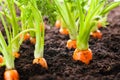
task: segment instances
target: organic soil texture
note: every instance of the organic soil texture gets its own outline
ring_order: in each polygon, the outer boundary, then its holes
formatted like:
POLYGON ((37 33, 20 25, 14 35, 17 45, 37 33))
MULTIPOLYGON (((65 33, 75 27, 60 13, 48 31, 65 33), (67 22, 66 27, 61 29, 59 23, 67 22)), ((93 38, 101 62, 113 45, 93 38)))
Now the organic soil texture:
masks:
MULTIPOLYGON (((74 49, 68 50, 66 47, 66 41, 70 38, 67 36, 63 35, 59 34, 59 33, 58 29, 54 28, 47 30, 46 31, 45 40, 45 44, 44 57, 47 61, 49 69, 47 70, 36 64, 32 64, 32 61, 34 57, 34 45, 30 44, 30 42, 28 41, 24 42, 21 46, 20 51, 21 57, 15 60, 15 66, 18 71, 20 76, 20 80, 120 80, 120 7, 118 7, 110 12, 108 19, 109 25, 105 28, 101 28, 101 33, 102 31, 103 35, 102 39, 92 39, 94 38, 90 37, 89 45, 90 43, 90 49, 92 50, 93 54, 93 59, 90 63, 89 65, 86 65, 81 62, 72 60, 72 57, 74 49)), ((5 70, 5 67, 1 67, 3 68, 0 68, 0 80, 3 80, 3 74, 5 70)), ((2 28, 0 28, 1 31, 4 32, 2 28)), ((0 27, 2 26, 1 24, 0 27)))

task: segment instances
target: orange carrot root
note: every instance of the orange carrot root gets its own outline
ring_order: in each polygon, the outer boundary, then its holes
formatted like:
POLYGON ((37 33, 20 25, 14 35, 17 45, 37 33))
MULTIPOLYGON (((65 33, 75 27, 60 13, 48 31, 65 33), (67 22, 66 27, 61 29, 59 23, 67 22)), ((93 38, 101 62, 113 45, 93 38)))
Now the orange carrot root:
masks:
POLYGON ((13 52, 13 56, 15 56, 15 58, 19 58, 20 57, 20 53, 16 52, 13 52))
POLYGON ((67 43, 66 47, 69 49, 74 48, 75 50, 76 46, 76 40, 68 40, 67 43))
POLYGON ((59 32, 64 35, 68 35, 69 34, 68 29, 64 28, 60 28, 59 32))
POLYGON ((36 38, 32 38, 31 36, 30 41, 33 45, 34 44, 36 43, 36 38))
POLYGON ((48 69, 48 66, 46 60, 43 58, 36 58, 33 60, 33 64, 39 64, 44 68, 48 69))
POLYGON ((6 70, 4 73, 4 80, 19 80, 19 75, 17 71, 18 70, 12 70, 14 69, 10 70, 6 70))
POLYGON ((100 30, 97 30, 97 31, 91 33, 91 35, 95 38, 101 39, 102 37, 102 32, 101 34, 100 30))
POLYGON ((60 28, 61 24, 61 21, 60 20, 56 20, 55 25, 56 28, 60 28))
MULTIPOLYGON (((30 40, 30 34, 28 33, 27 32, 24 36, 24 41, 28 40, 29 38, 30 40)), ((23 35, 20 35, 20 37, 21 39, 23 35)))
POLYGON ((102 23, 99 21, 98 20, 97 27, 100 28, 102 27, 102 23))
POLYGON ((4 60, 2 55, 0 55, 0 64, 3 63, 4 60))
POLYGON ((86 64, 89 64, 90 60, 92 60, 92 51, 90 49, 86 50, 80 50, 76 49, 74 52, 73 57, 73 59, 77 61, 77 60, 82 62, 86 64))

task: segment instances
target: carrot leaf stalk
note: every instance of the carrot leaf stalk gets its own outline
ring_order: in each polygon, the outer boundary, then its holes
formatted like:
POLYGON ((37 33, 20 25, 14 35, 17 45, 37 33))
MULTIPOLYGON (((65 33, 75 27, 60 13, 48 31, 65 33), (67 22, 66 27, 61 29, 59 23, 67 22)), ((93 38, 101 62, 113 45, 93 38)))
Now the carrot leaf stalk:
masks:
POLYGON ((44 24, 42 18, 41 12, 39 11, 37 7, 36 2, 35 0, 31 0, 31 2, 32 6, 31 7, 33 12, 34 18, 33 16, 35 25, 36 32, 35 33, 36 41, 34 53, 34 56, 35 60, 34 58, 33 63, 40 64, 43 68, 47 68, 48 67, 47 64, 46 60, 43 58, 44 48, 44 24))
POLYGON ((96 26, 100 16, 102 16, 102 18, 104 17, 103 21, 105 21, 106 15, 110 10, 119 5, 120 2, 114 2, 106 5, 107 0, 95 0, 97 1, 91 0, 88 5, 90 6, 86 9, 88 10, 83 10, 84 8, 84 6, 82 5, 80 0, 77 0, 77 6, 79 14, 79 28, 77 38, 77 44, 76 44, 77 46, 73 54, 73 59, 76 60, 82 61, 83 63, 88 64, 89 64, 90 60, 92 60, 92 52, 89 48, 89 43, 88 43, 90 35, 90 32, 94 37, 99 38, 103 37, 102 36, 102 33, 99 31, 97 26, 96 26))
MULTIPOLYGON (((40 65, 45 68, 43 64, 44 63, 46 64, 47 63, 45 59, 44 60, 40 58, 43 58, 44 48, 44 24, 42 19, 41 10, 40 12, 37 6, 37 1, 33 0, 29 0, 31 1, 27 1, 27 5, 25 2, 25 4, 21 5, 19 4, 23 4, 22 3, 18 1, 18 3, 16 0, 16 4, 19 5, 22 13, 21 18, 22 18, 22 22, 26 27, 22 26, 25 27, 22 29, 25 31, 21 33, 23 33, 29 31, 30 35, 30 42, 33 44, 35 44, 34 57, 33 63, 35 64, 35 63, 40 65), (28 11, 29 15, 26 14, 28 11), (25 15, 29 16, 27 17, 27 19, 25 15), (28 29, 26 30, 23 29, 28 29), (42 60, 42 64, 41 62, 42 60)), ((22 2, 24 3, 24 1, 22 2)), ((46 66, 47 68, 47 65, 46 66)))
MULTIPOLYGON (((0 17, 4 27, 7 38, 8 39, 6 43, 6 41, 4 37, 3 36, 2 32, 0 30, 0 51, 2 54, 4 58, 1 58, 1 62, 3 62, 3 64, 0 64, 0 65, 5 66, 6 66, 6 69, 4 73, 4 80, 19 80, 19 75, 16 69, 15 72, 13 72, 15 68, 14 60, 15 60, 14 52, 18 52, 19 48, 19 46, 20 46, 18 42, 19 42, 18 40, 19 38, 16 39, 13 43, 11 42, 13 39, 18 33, 18 31, 15 31, 19 29, 17 24, 14 6, 14 4, 13 0, 8 0, 4 2, 5 5, 8 4, 8 7, 10 11, 11 15, 9 14, 5 14, 3 11, 3 15, 1 10, 0 12, 0 17), (7 19, 8 15, 10 20, 12 21, 8 22, 10 21, 7 21, 8 17, 7 19), (13 26, 12 28, 12 32, 11 33, 10 27, 13 26), (4 18, 4 16, 6 19, 6 22, 4 18)), ((5 8, 3 4, 2 6, 4 8, 5 8)))
MULTIPOLYGON (((76 16, 75 18, 76 15, 75 14, 71 12, 71 8, 72 4, 68 4, 67 1, 63 0, 61 3, 59 0, 53 0, 55 4, 57 10, 62 19, 63 23, 66 25, 65 28, 68 28, 67 29, 69 33, 70 39, 71 40, 76 40, 77 35, 76 37, 78 28, 77 26, 75 22, 76 22, 76 16)), ((66 31, 65 29, 65 34, 66 32, 66 31)), ((62 29, 61 32, 63 31, 62 29)), ((62 25, 62 23, 60 24, 62 25)), ((62 26, 63 27, 65 26, 62 26)), ((64 28, 63 28, 63 29, 64 29, 64 28)))
MULTIPOLYGON (((0 33, 0 43, 1 47, 0 45, 0 50, 2 53, 4 57, 4 63, 6 67, 6 71, 4 73, 4 79, 7 80, 11 79, 12 80, 19 80, 19 76, 16 70, 16 73, 12 72, 15 67, 14 62, 15 57, 13 56, 12 51, 12 47, 9 47, 13 45, 7 45, 1 32, 0 33), (13 76, 16 75, 18 76, 13 76), (10 69, 10 73, 9 71, 10 69)), ((2 59, 2 61, 3 61, 3 60, 2 59)))
POLYGON ((3 26, 4 27, 7 39, 7 41, 4 37, 1 31, 0 32, 0 52, 2 53, 3 57, 4 61, 3 59, 3 64, 0 64, 1 65, 6 67, 6 69, 4 73, 4 79, 7 80, 19 80, 19 75, 17 71, 16 69, 15 71, 15 61, 14 63, 15 57, 19 57, 20 55, 18 53, 19 49, 21 44, 19 40, 20 40, 20 35, 25 33, 31 30, 29 29, 30 30, 26 30, 20 31, 22 30, 20 26, 19 24, 18 26, 18 16, 16 14, 15 8, 14 4, 15 6, 14 0, 6 0, 1 3, 0 4, 2 5, 2 9, 4 9, 0 11, 0 18, 2 22, 3 26), (7 6, 8 10, 7 11, 9 12, 5 12, 4 10, 7 6))
MULTIPOLYGON (((8 8, 10 12, 10 14, 8 14, 10 18, 11 22, 10 20, 10 23, 12 27, 12 32, 11 35, 13 35, 8 37, 11 38, 9 37, 14 38, 19 32, 20 31, 18 23, 17 18, 16 12, 14 4, 14 0, 8 0, 4 2, 8 5, 8 8)), ((13 54, 19 51, 20 44, 19 43, 19 38, 17 38, 12 44, 12 50, 13 54)))
MULTIPOLYGON (((120 1, 114 1, 108 2, 108 0, 105 1, 105 0, 104 1, 105 3, 105 5, 101 7, 101 10, 99 14, 98 15, 99 19, 98 17, 98 20, 95 21, 97 21, 96 30, 94 27, 91 33, 93 34, 91 34, 94 38, 98 38, 98 39, 102 38, 102 34, 98 29, 102 27, 106 27, 107 23, 108 25, 107 20, 107 16, 110 11, 116 7, 120 5, 120 1)), ((100 4, 98 3, 101 3, 97 1, 96 3, 100 4)), ((97 4, 94 5, 94 6, 95 7, 97 4)))
POLYGON ((90 64, 89 63, 92 59, 92 52, 89 48, 89 44, 88 43, 90 35, 91 30, 96 24, 94 20, 96 16, 97 16, 101 9, 101 7, 106 3, 102 2, 100 3, 102 4, 99 4, 95 7, 92 6, 96 4, 96 3, 95 1, 91 1, 90 4, 90 8, 89 6, 88 11, 86 15, 85 12, 81 9, 83 9, 83 5, 82 7, 81 2, 80 0, 77 0, 77 5, 79 13, 79 17, 80 21, 79 20, 80 26, 79 24, 80 28, 79 26, 79 32, 77 36, 77 44, 76 44, 77 46, 73 54, 73 59, 76 60, 81 61, 86 64, 90 64))
MULTIPOLYGON (((107 23, 107 16, 109 12, 116 7, 119 6, 120 3, 120 1, 111 1, 110 3, 108 0, 102 0, 100 1, 101 0, 95 1, 95 4, 94 5, 92 5, 91 10, 95 10, 93 8, 102 3, 103 1, 105 4, 103 6, 101 6, 101 9, 97 15, 96 18, 94 17, 95 19, 94 20, 95 21, 95 26, 92 28, 91 32, 92 34, 91 34, 94 38, 98 38, 98 39, 102 38, 102 33, 101 32, 99 32, 99 28, 101 28, 101 27, 106 27, 106 26, 108 23, 107 23), (98 37, 95 36, 95 34, 98 35, 98 37), (93 33, 95 33, 93 34, 93 33), (99 34, 99 35, 98 34, 99 34), (100 36, 101 36, 101 37, 100 36)), ((90 6, 89 6, 88 9, 85 11, 90 12, 90 11, 88 11, 90 6)), ((90 3, 93 2, 93 0, 90 1, 90 3)))

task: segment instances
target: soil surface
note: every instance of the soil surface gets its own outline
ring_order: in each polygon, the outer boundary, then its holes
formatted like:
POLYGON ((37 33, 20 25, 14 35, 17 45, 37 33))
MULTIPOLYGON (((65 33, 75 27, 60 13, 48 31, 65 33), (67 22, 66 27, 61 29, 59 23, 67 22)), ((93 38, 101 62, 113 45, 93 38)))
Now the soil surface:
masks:
MULTIPOLYGON (((15 60, 15 66, 18 71, 20 75, 20 80, 120 80, 120 7, 117 8, 111 11, 108 17, 108 21, 110 24, 106 27, 108 28, 101 28, 101 33, 102 31, 103 35, 102 39, 94 39, 91 37, 89 42, 90 46, 90 48, 93 52, 93 59, 90 63, 89 65, 86 65, 81 62, 72 60, 72 56, 74 49, 69 50, 64 46, 66 46, 66 42, 69 38, 70 37, 66 36, 59 34, 59 33, 58 29, 54 28, 50 29, 51 30, 46 30, 45 40, 45 44, 44 57, 47 61, 49 69, 47 70, 36 64, 32 64, 32 61, 34 57, 33 55, 34 49, 34 45, 30 44, 30 42, 28 41, 24 42, 21 46, 20 53, 21 54, 20 58, 15 60)), ((6 67, 2 67, 1 69, 0 67, 0 80, 3 80, 3 75, 5 68, 6 67)), ((0 29, 3 33, 3 29, 1 27, 0 29)), ((0 27, 2 26, 0 23, 0 27)))

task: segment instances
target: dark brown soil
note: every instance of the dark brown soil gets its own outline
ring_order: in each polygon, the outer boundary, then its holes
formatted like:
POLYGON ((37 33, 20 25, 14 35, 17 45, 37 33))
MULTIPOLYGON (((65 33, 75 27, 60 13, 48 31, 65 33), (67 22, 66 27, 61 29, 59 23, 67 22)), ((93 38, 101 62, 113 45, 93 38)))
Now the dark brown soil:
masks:
MULTIPOLYGON (((66 42, 69 38, 68 36, 60 35, 57 28, 53 28, 50 30, 46 30, 45 43, 45 45, 44 56, 47 61, 49 67, 48 70, 43 69, 40 65, 34 65, 32 64, 34 48, 34 45, 31 45, 29 41, 26 42, 21 45, 21 47, 20 51, 21 55, 20 58, 15 60, 16 69, 17 69, 20 75, 20 80, 120 80, 120 7, 118 8, 117 8, 112 11, 111 12, 108 17, 109 25, 107 28, 102 28, 101 30, 103 34, 103 38, 99 40, 100 39, 93 39, 92 36, 89 42, 90 46, 90 47, 93 52, 93 59, 88 66, 80 62, 77 62, 72 59, 72 55, 74 50, 69 50, 65 47, 66 43, 66 42)), ((3 74, 5 69, 4 67, 0 69, 0 80, 3 80, 3 74)))

